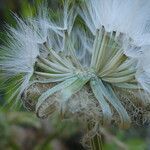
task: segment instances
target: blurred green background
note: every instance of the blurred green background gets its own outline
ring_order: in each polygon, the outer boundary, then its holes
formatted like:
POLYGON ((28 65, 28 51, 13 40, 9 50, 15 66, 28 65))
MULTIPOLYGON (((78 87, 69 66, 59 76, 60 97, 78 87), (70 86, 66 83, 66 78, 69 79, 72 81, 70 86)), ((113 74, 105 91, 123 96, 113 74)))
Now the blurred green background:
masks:
MULTIPOLYGON (((47 120, 42 120, 38 119, 35 115, 29 112, 22 111, 18 112, 2 111, 1 109, 0 114, 0 150, 84 150, 80 143, 82 135, 81 125, 76 121, 71 121, 66 120, 64 121, 56 116, 47 120)), ((135 127, 131 129, 127 130, 123 130, 112 128, 102 129, 102 135, 103 149, 106 150, 150 150, 150 129, 148 125, 142 127, 135 127)), ((44 0, 0 0, 0 41, 5 38, 4 30, 7 23, 11 25, 16 25, 12 16, 12 12, 20 15, 18 16, 30 16, 35 14, 36 12, 35 6, 40 4, 44 0)), ((50 9, 57 9, 58 5, 61 5, 61 1, 57 0, 50 0, 48 1, 50 9)), ((0 102, 2 108, 3 106, 3 102, 7 96, 7 91, 1 91, 0 98, 0 102)))

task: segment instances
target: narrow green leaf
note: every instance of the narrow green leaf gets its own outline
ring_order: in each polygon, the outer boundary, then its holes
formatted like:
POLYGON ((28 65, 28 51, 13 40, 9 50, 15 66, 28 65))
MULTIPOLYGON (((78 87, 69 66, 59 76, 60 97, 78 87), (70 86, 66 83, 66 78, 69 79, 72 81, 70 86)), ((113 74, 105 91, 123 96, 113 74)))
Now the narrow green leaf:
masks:
POLYGON ((122 77, 128 75, 134 74, 135 76, 136 69, 125 69, 125 70, 118 72, 117 71, 110 74, 109 76, 112 77, 122 77))
POLYGON ((38 102, 36 106, 36 111, 38 111, 39 107, 45 102, 47 98, 56 92, 60 91, 61 90, 70 85, 78 79, 77 77, 72 77, 74 78, 67 79, 66 81, 62 82, 50 89, 45 92, 39 97, 38 102))
POLYGON ((81 90, 84 85, 89 81, 87 80, 86 80, 78 78, 76 81, 69 86, 62 90, 61 95, 62 93, 63 101, 64 101, 68 100, 71 96, 81 90))
POLYGON ((53 78, 55 79, 58 78, 63 78, 69 76, 73 75, 72 74, 72 73, 59 74, 53 73, 46 73, 35 71, 34 74, 45 77, 50 78, 54 79, 53 78))
POLYGON ((137 84, 127 83, 115 83, 117 84, 112 84, 115 86, 121 88, 130 89, 134 89, 132 90, 136 89, 135 90, 139 89, 143 89, 137 84))
POLYGON ((46 46, 49 50, 52 60, 53 62, 53 60, 60 63, 65 67, 67 67, 69 69, 74 69, 74 66, 69 62, 65 59, 61 58, 54 50, 50 49, 46 46))
POLYGON ((63 64, 58 63, 54 63, 44 58, 40 57, 39 58, 41 62, 42 60, 42 62, 50 67, 55 70, 63 72, 70 72, 70 69, 69 69, 65 67, 61 65, 63 64))
POLYGON ((44 71, 44 72, 55 73, 62 73, 62 71, 59 71, 50 67, 49 66, 44 64, 45 63, 39 62, 37 62, 36 65, 36 67, 38 67, 44 71))
POLYGON ((99 50, 98 44, 99 45, 101 43, 102 39, 102 35, 100 30, 97 30, 95 38, 92 52, 93 52, 92 55, 91 63, 91 67, 93 67, 94 68, 96 63, 99 50))
POLYGON ((56 109, 53 107, 51 107, 52 103, 48 101, 51 101, 51 99, 47 99, 48 97, 52 97, 53 101, 54 100, 53 96, 55 97, 54 93, 55 95, 58 91, 59 93, 59 99, 60 97, 59 101, 61 106, 61 111, 63 112, 64 105, 67 100, 74 94, 79 91, 80 91, 80 90, 88 80, 83 80, 76 77, 75 77, 71 79, 69 79, 55 86, 47 91, 41 95, 36 106, 36 111, 38 115, 39 116, 41 116, 46 114, 47 115, 53 112, 56 109), (41 114, 39 115, 38 113, 42 110, 40 109, 44 109, 42 111, 43 114, 41 115, 41 114), (43 106, 45 107, 42 107, 43 106), (50 109, 52 110, 49 110, 50 109))
POLYGON ((95 65, 96 71, 97 72, 99 72, 99 69, 100 71, 103 66, 104 68, 103 64, 104 65, 106 64, 102 61, 106 61, 105 60, 106 49, 108 45, 109 39, 108 34, 110 33, 104 32, 103 39, 99 48, 99 50, 97 60, 95 65))
POLYGON ((99 76, 101 76, 102 77, 107 75, 111 73, 109 72, 114 72, 114 69, 115 71, 117 67, 121 64, 124 59, 124 54, 122 49, 118 50, 118 51, 115 55, 109 62, 109 64, 108 62, 102 70, 100 70, 99 76))
POLYGON ((90 83, 91 87, 93 92, 101 107, 103 114, 103 124, 105 124, 110 123, 110 122, 112 118, 112 113, 109 105, 103 95, 103 93, 100 85, 98 81, 97 83, 97 80, 91 80, 90 83))
POLYGON ((118 113, 120 117, 121 121, 120 126, 124 128, 128 127, 130 125, 131 121, 129 116, 127 112, 116 95, 115 94, 110 85, 108 84, 104 85, 102 81, 99 79, 98 79, 97 83, 98 81, 100 85, 104 95, 107 99, 112 105, 116 110, 118 113))
POLYGON ((59 78, 61 77, 58 78, 56 77, 57 78, 52 78, 41 80, 35 80, 30 82, 30 85, 36 83, 44 83, 42 84, 46 83, 44 84, 48 83, 52 83, 61 82, 68 79, 73 77, 74 76, 72 73, 71 75, 64 77, 59 78))
POLYGON ((110 83, 118 83, 129 82, 133 80, 134 80, 135 76, 135 74, 130 74, 125 76, 119 77, 103 77, 102 80, 110 83))

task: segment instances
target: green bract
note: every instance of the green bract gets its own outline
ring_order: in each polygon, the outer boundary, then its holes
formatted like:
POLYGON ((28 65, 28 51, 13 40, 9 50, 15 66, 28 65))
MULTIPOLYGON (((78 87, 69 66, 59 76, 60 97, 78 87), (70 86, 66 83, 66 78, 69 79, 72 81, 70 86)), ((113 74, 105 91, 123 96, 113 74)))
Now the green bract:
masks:
MULTIPOLYGON (((102 110, 103 117, 102 122, 103 124, 107 124, 111 122, 113 114, 112 107, 116 110, 120 117, 120 126, 125 127, 129 126, 131 122, 130 118, 127 112, 113 90, 113 86, 117 86, 123 88, 131 88, 138 89, 135 77, 135 72, 136 70, 134 66, 135 61, 131 60, 124 55, 124 52, 119 43, 115 42, 116 32, 110 33, 106 32, 104 28, 100 29, 102 30, 98 30, 95 39, 92 52, 91 64, 88 68, 82 65, 71 46, 66 55, 64 48, 64 52, 58 53, 53 50, 54 49, 49 49, 49 53, 47 57, 48 58, 38 57, 34 73, 35 75, 43 77, 47 79, 42 83, 48 82, 46 83, 58 82, 55 86, 49 89, 45 92, 41 94, 36 105, 36 111, 39 117, 46 117, 57 110, 56 105, 60 105, 62 112, 69 99, 75 94, 76 94, 85 86, 89 85, 92 91, 102 110)), ((72 44, 68 35, 65 34, 66 44, 70 45, 72 44)))

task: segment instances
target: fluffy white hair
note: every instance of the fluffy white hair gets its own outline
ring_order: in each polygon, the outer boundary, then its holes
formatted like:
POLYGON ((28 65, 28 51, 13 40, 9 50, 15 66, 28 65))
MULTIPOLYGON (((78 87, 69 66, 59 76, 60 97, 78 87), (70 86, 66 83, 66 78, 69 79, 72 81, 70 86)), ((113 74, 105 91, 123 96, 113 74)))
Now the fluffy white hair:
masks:
POLYGON ((149 62, 150 46, 149 48, 150 42, 150 10, 149 12, 150 5, 150 1, 144 0, 143 1, 139 0, 132 1, 128 0, 106 0, 108 1, 100 0, 86 0, 84 4, 80 7, 79 12, 79 13, 86 23, 89 28, 94 35, 96 34, 96 30, 102 28, 100 27, 104 26, 107 32, 111 32, 116 31, 118 34, 121 33, 123 34, 122 42, 122 46, 126 55, 134 59, 137 59, 139 63, 137 67, 137 73, 136 77, 139 82, 143 87, 143 88, 149 92, 150 81, 149 70, 149 62))

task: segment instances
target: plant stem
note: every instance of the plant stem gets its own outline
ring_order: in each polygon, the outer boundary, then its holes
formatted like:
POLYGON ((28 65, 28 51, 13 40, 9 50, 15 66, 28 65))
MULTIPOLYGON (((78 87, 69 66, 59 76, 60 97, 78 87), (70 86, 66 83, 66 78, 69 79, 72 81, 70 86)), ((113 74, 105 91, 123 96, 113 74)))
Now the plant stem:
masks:
POLYGON ((95 135, 91 140, 91 150, 102 150, 103 149, 102 146, 103 145, 101 136, 99 135, 95 135))
POLYGON ((97 125, 92 126, 94 125, 88 123, 87 130, 88 128, 89 136, 93 136, 91 137, 90 138, 90 142, 89 140, 90 144, 89 142, 90 146, 90 149, 93 150, 102 150, 103 148, 102 149, 103 145, 101 135, 97 134, 98 130, 97 132, 97 125), (94 134, 94 136, 91 135, 94 134))

